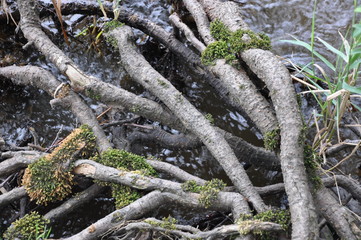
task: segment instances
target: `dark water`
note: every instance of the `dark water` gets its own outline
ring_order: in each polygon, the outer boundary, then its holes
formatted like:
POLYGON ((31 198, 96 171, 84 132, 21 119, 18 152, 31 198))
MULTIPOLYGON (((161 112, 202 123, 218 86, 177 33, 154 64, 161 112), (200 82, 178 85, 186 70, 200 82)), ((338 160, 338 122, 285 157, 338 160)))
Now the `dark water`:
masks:
MULTIPOLYGON (((291 45, 280 42, 279 40, 288 39, 292 39, 291 36, 294 36, 301 40, 310 42, 312 17, 313 13, 314 1, 310 0, 272 1, 271 0, 259 1, 245 1, 239 0, 238 2, 241 4, 245 20, 253 30, 267 33, 272 38, 273 52, 281 56, 289 58, 293 57, 299 62, 307 63, 309 60, 309 54, 299 54, 299 49, 291 45)), ((354 0, 322 0, 317 2, 316 12, 315 37, 318 37, 330 43, 338 49, 341 44, 341 38, 338 33, 339 31, 344 34, 351 25, 353 13, 354 0)), ((331 59, 333 55, 328 52, 323 51, 319 48, 317 49, 331 59)), ((318 40, 315 47, 321 47, 320 42, 318 40)))
MULTIPOLYGON (((70 112, 59 109, 51 109, 49 102, 52 98, 42 91, 29 87, 14 86, 8 81, 0 79, 0 135, 10 144, 25 145, 33 140, 29 131, 29 127, 33 127, 37 133, 42 146, 48 146, 53 140, 59 129, 63 129, 63 137, 79 124, 75 118, 70 112)), ((302 40, 308 41, 311 33, 311 24, 313 1, 309 0, 273 1, 243 1, 236 1, 241 5, 245 20, 253 30, 267 33, 272 39, 273 50, 276 54, 285 58, 290 58, 299 63, 307 63, 310 59, 308 53, 293 46, 281 42, 278 40, 289 39, 291 34, 302 40)), ((65 46, 55 36, 59 34, 50 19, 44 19, 43 26, 54 34, 53 38, 84 71, 106 81, 138 93, 143 89, 127 78, 123 69, 117 63, 120 57, 110 48, 101 48, 101 54, 94 48, 88 50, 89 42, 86 38, 73 38, 70 47, 65 46)), ((182 92, 204 113, 211 113, 215 120, 215 124, 235 134, 256 145, 262 145, 260 135, 248 121, 239 113, 219 100, 208 85, 190 77, 185 82, 180 75, 182 82, 182 92)), ((178 151, 166 149, 152 145, 143 146, 142 155, 151 154, 158 158, 176 165, 191 173, 206 179, 219 178, 225 179, 224 172, 214 160, 207 158, 203 149, 198 149, 191 151, 178 151)), ((326 40, 338 48, 341 41, 337 31, 344 33, 350 25, 353 11, 353 0, 344 0, 330 1, 324 0, 319 2, 317 9, 316 36, 326 40)), ((40 55, 32 50, 24 50, 20 48, 24 41, 13 36, 13 29, 6 26, 0 26, 0 32, 5 34, 0 36, 0 59, 10 54, 16 55, 15 64, 22 64, 30 62, 34 65, 40 66, 54 73, 61 81, 66 79, 58 73, 55 67, 40 55)), ((164 1, 142 0, 140 1, 122 1, 126 6, 153 20, 171 32, 171 27, 167 19, 172 7, 164 1)), ((257 187, 280 181, 280 175, 275 172, 270 172, 251 168, 249 171, 251 179, 257 187)), ((99 215, 103 215, 111 209, 102 207, 99 200, 95 205, 99 211, 99 215)), ((87 101, 95 111, 98 107, 97 102, 87 101)), ((74 36, 81 31, 83 27, 73 27, 74 36)), ((66 21, 72 22, 81 16, 71 16, 66 21)), ((334 57, 329 52, 319 50, 330 58, 334 57)), ((83 25, 92 22, 92 19, 85 19, 83 25)), ((284 200, 276 200, 274 204, 279 204, 284 200)), ((179 215, 175 209, 172 214, 175 216, 179 215)), ((65 226, 74 224, 65 222, 65 226)), ((139 31, 137 36, 143 36, 139 31)), ((147 45, 141 47, 146 49, 147 45)))

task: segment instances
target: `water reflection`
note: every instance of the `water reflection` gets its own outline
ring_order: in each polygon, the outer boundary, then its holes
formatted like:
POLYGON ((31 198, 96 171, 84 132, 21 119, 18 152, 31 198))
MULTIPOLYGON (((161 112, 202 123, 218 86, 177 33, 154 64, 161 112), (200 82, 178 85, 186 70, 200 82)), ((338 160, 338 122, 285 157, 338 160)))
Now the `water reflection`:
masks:
MULTIPOLYGON (((235 1, 240 3, 242 7, 242 12, 245 20, 253 30, 267 33, 272 39, 273 50, 272 51, 281 56, 288 57, 293 57, 297 62, 304 63, 309 62, 309 54, 300 55, 299 51, 304 50, 278 41, 282 39, 291 39, 290 35, 294 35, 301 40, 308 42, 311 35, 311 26, 314 0, 292 0, 288 1, 266 0, 260 1, 235 1)), ((353 14, 353 0, 338 0, 332 1, 326 0, 318 1, 316 15, 316 36, 322 38, 338 49, 341 43, 338 31, 345 33, 350 26, 353 14)), ((318 47, 322 46, 317 41, 316 48, 322 53, 332 58, 332 55, 318 47)))

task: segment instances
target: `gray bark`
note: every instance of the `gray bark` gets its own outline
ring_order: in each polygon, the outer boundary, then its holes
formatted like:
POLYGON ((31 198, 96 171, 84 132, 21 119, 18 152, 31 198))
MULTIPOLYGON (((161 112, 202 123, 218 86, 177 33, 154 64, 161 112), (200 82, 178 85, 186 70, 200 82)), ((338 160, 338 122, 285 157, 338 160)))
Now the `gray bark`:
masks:
MULTIPOLYGON (((146 219, 141 222, 133 222, 128 224, 121 230, 129 232, 130 231, 134 231, 151 230, 156 231, 165 232, 165 235, 172 237, 173 236, 181 237, 181 239, 225 239, 228 237, 235 236, 240 234, 240 226, 236 224, 220 226, 208 231, 201 231, 197 228, 185 227, 182 225, 174 225, 175 229, 171 230, 161 227, 153 225, 147 222, 148 221, 156 222, 161 225, 164 222, 153 218, 150 219, 146 219)), ((249 221, 246 226, 241 230, 246 233, 261 232, 283 232, 282 226, 278 224, 267 222, 249 221)))
POLYGON ((106 232, 110 230, 114 229, 121 224, 124 224, 128 220, 134 219, 138 219, 147 214, 148 212, 161 206, 164 206, 171 203, 178 203, 191 208, 198 208, 200 207, 197 200, 192 197, 184 198, 186 197, 179 197, 179 195, 166 192, 154 191, 150 193, 139 199, 127 206, 121 209, 115 211, 103 218, 94 223, 93 224, 77 234, 65 239, 70 240, 76 240, 80 239, 84 240, 97 239, 106 232))
POLYGON ((178 15, 179 14, 173 13, 169 18, 172 24, 178 28, 183 30, 186 37, 189 42, 200 52, 204 51, 206 47, 205 46, 204 44, 197 39, 192 31, 183 23, 178 15))
POLYGON ((175 128, 179 127, 178 120, 174 118, 164 109, 156 103, 150 100, 138 96, 123 89, 101 81, 93 76, 89 76, 79 69, 74 62, 70 59, 56 46, 50 40, 41 29, 39 18, 35 13, 37 9, 36 1, 32 0, 28 1, 20 0, 18 2, 21 19, 20 25, 25 37, 40 51, 51 61, 57 66, 59 70, 69 78, 74 89, 82 92, 90 97, 94 97, 94 95, 100 95, 104 103, 114 106, 124 107, 128 110, 137 114, 141 114, 145 117, 157 121, 163 122, 167 125, 175 128), (91 90, 94 94, 88 94, 91 90), (171 120, 168 122, 164 121, 171 120))
POLYGON ((142 85, 161 100, 180 120, 185 127, 187 129, 198 137, 222 166, 228 176, 242 195, 248 198, 259 212, 268 209, 254 188, 242 166, 225 140, 210 124, 208 120, 186 99, 182 95, 170 82, 153 69, 143 56, 139 54, 134 45, 129 39, 132 35, 131 28, 124 26, 109 32, 109 36, 117 39, 122 64, 132 78, 142 85))
POLYGON ((140 218, 147 213, 155 208, 167 203, 167 200, 162 193, 158 191, 154 191, 137 200, 129 205, 121 209, 115 211, 103 218, 97 221, 85 229, 78 233, 68 238, 63 238, 69 240, 87 240, 98 239, 106 232, 117 226, 120 223, 127 220, 136 219, 140 218))
MULTIPOLYGON (((57 88, 61 83, 49 72, 41 68, 33 66, 15 67, 17 66, 10 66, 8 67, 0 68, 0 75, 11 79, 15 84, 22 85, 31 85, 35 87, 39 88, 47 92, 52 96, 53 96, 57 88)), ((77 94, 70 90, 66 97, 56 100, 63 102, 68 102, 62 105, 70 108, 74 115, 78 117, 78 118, 82 124, 86 124, 90 126, 96 137, 97 145, 100 151, 103 151, 111 147, 111 146, 105 135, 104 131, 102 129, 99 125, 97 119, 92 111, 77 94)))
POLYGON ((287 69, 280 63, 272 53, 257 49, 252 49, 244 52, 240 55, 247 64, 257 75, 261 79, 265 82, 270 92, 275 108, 281 132, 280 158, 285 188, 288 198, 290 206, 291 216, 293 226, 298 226, 293 228, 292 239, 316 239, 318 236, 317 217, 312 195, 308 183, 308 179, 303 161, 303 139, 301 135, 303 125, 292 82, 287 69))
POLYGON ((80 206, 90 201, 100 193, 104 188, 105 187, 94 184, 82 192, 71 198, 67 200, 62 204, 58 207, 51 210, 47 213, 43 217, 52 221, 50 222, 55 222, 61 218, 65 217, 80 206))
MULTIPOLYGON (((276 128, 277 128, 276 118, 268 102, 261 96, 244 71, 239 72, 231 66, 225 64, 221 61, 214 67, 207 67, 206 71, 197 72, 206 81, 217 91, 219 95, 235 108, 247 114, 257 127, 263 134, 276 128), (260 110, 263 114, 254 114, 254 112, 259 112, 260 110), (217 77, 212 77, 211 71, 217 77)), ((124 15, 121 14, 121 20, 123 20, 130 25, 139 29, 150 35, 170 49, 174 53, 192 67, 197 66, 204 68, 200 61, 200 58, 182 43, 176 39, 173 35, 167 32, 162 28, 149 20, 140 18, 135 15, 130 14, 124 11, 124 15)))
MULTIPOLYGON (((108 167, 90 160, 79 160, 75 162, 75 167, 74 172, 78 174, 82 174, 97 180, 125 185, 139 190, 148 191, 160 190, 163 192, 168 192, 176 195, 185 201, 190 200, 197 203, 198 208, 205 208, 198 203, 199 194, 190 192, 184 192, 181 183, 171 181, 159 178, 149 177, 131 172, 108 167)), ((234 216, 239 216, 242 212, 243 214, 251 212, 244 198, 238 193, 220 191, 218 194, 217 199, 210 207, 210 209, 221 210, 231 210, 234 212, 234 216)))
POLYGON ((26 191, 24 187, 17 187, 6 193, 0 195, 0 209, 5 206, 9 204, 14 202, 15 201, 27 196, 27 195, 26 191))
MULTIPOLYGON (((276 171, 280 171, 280 161, 277 155, 273 152, 265 149, 261 147, 257 147, 247 142, 241 138, 233 135, 221 129, 216 127, 216 129, 226 140, 233 150, 239 161, 244 162, 257 167, 261 167, 265 169, 276 171)), ((157 128, 150 130, 146 132, 141 132, 137 131, 130 134, 127 138, 131 144, 136 141, 140 141, 144 144, 151 142, 155 142, 159 145, 167 148, 174 149, 193 149, 202 146, 202 142, 192 134, 171 134, 167 132, 157 128)))
MULTIPOLYGON (((281 132, 281 149, 280 158, 286 193, 287 193, 290 206, 291 216, 293 226, 298 226, 292 228, 292 239, 314 239, 318 238, 318 233, 316 209, 313 202, 303 161, 303 140, 301 135, 302 121, 299 110, 294 89, 288 71, 271 52, 258 49, 251 49, 241 53, 241 56, 251 70, 261 79, 265 82, 270 92, 271 97, 274 104, 277 117, 281 132)), ((218 18, 233 31, 240 29, 249 29, 242 20, 240 10, 235 3, 227 2, 201 0, 202 4, 211 18, 214 19, 218 18)))
POLYGON ((0 177, 4 177, 9 175, 13 173, 21 168, 25 168, 31 163, 35 161, 39 158, 43 156, 45 154, 34 151, 19 151, 17 152, 10 152, 12 153, 6 152, 1 154, 1 157, 8 156, 6 157, 10 159, 3 160, 0 164, 0 177))
POLYGON ((215 40, 212 36, 209 29, 210 25, 208 18, 204 11, 200 11, 200 9, 204 9, 203 8, 197 0, 183 0, 184 5, 194 18, 197 26, 198 31, 200 35, 203 39, 204 41, 207 45, 215 41, 215 40))
POLYGON ((230 65, 226 63, 224 59, 219 60, 215 60, 215 66, 208 66, 208 69, 218 78, 221 83, 227 90, 228 95, 232 102, 241 107, 242 109, 247 115, 252 120, 263 135, 270 131, 274 130, 278 127, 276 118, 272 109, 270 105, 262 95, 251 81, 243 69, 238 70, 230 65))
POLYGON ((361 239, 361 221, 356 219, 349 210, 339 204, 336 200, 328 188, 322 187, 321 189, 317 190, 316 194, 315 199, 318 209, 322 215, 327 221, 327 222, 331 224, 341 239, 354 240, 361 239))
POLYGON ((330 187, 339 186, 343 188, 353 195, 352 196, 352 197, 361 203, 361 186, 359 182, 354 179, 353 179, 350 177, 345 176, 341 175, 335 175, 335 176, 322 179, 323 183, 326 187, 330 187))

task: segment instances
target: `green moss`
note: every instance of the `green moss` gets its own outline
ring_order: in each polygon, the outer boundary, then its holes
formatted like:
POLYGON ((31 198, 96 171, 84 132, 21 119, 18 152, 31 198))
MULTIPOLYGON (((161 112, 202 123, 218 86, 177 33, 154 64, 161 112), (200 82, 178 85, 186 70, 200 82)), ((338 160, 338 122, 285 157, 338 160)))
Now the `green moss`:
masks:
POLYGON ((169 88, 169 85, 164 81, 160 79, 157 79, 158 84, 163 87, 165 88, 169 88))
POLYGON ((279 148, 280 144, 280 129, 274 129, 274 130, 267 132, 264 136, 264 145, 267 150, 269 150, 273 151, 279 148))
POLYGON ((163 221, 160 225, 160 227, 171 230, 175 230, 176 228, 177 220, 174 218, 170 216, 162 218, 162 222, 163 221))
POLYGON ((251 214, 241 214, 238 220, 237 219, 237 223, 243 222, 244 221, 251 220, 253 219, 253 215, 251 214))
POLYGON ((210 207, 217 198, 218 196, 219 191, 221 191, 226 185, 222 180, 218 179, 212 179, 211 181, 207 181, 205 185, 201 187, 203 188, 202 189, 200 193, 199 203, 203 205, 206 208, 210 207))
POLYGON ((216 21, 211 22, 210 27, 211 34, 216 40, 220 41, 228 41, 232 35, 232 32, 218 19, 214 20, 216 21))
POLYGON ((254 225, 255 221, 253 220, 243 220, 245 221, 238 222, 238 230, 241 235, 246 235, 250 233, 251 231, 251 227, 253 223, 254 225))
POLYGON ((118 43, 116 39, 117 38, 111 37, 113 36, 106 35, 106 42, 111 45, 114 49, 117 49, 118 47, 118 43))
POLYGON ((208 65, 213 64, 214 60, 219 59, 225 59, 228 63, 236 59, 236 55, 243 51, 254 48, 258 48, 262 49, 267 50, 271 49, 271 45, 270 40, 268 36, 262 33, 257 34, 249 30, 238 30, 235 32, 231 32, 223 23, 216 19, 210 26, 212 35, 217 41, 208 45, 206 49, 202 53, 201 59, 203 64, 208 65))
POLYGON ((209 65, 213 63, 214 60, 219 59, 223 59, 227 58, 228 60, 235 59, 235 55, 234 57, 231 56, 232 54, 226 41, 217 41, 208 45, 206 49, 202 52, 201 60, 203 64, 209 65))
POLYGON ((113 21, 110 21, 104 24, 103 26, 103 30, 106 34, 107 33, 115 29, 124 25, 126 24, 120 22, 116 20, 111 20, 113 21))
POLYGON ((310 145, 306 144, 304 147, 304 163, 308 177, 316 191, 318 189, 322 186, 322 181, 320 176, 318 174, 319 163, 321 163, 321 159, 319 155, 317 153, 310 145))
POLYGON ((115 205, 117 209, 119 209, 130 204, 135 201, 141 197, 142 197, 142 194, 137 191, 134 190, 127 186, 116 184, 110 184, 110 185, 112 189, 112 196, 114 197, 115 201, 115 205))
POLYGON ((124 221, 125 215, 120 214, 122 213, 116 212, 112 215, 111 223, 117 223, 123 221, 124 221))
POLYGON ((165 217, 161 219, 163 220, 158 222, 158 221, 147 220, 143 221, 149 224, 154 226, 163 228, 167 230, 175 230, 176 228, 177 220, 174 218, 170 216, 167 216, 169 217, 165 217))
MULTIPOLYGON (((108 22, 103 25, 103 31, 104 33, 108 33, 113 30, 124 25, 124 23, 122 23, 116 20, 113 20, 108 22)), ((114 37, 109 35, 110 34, 105 34, 107 43, 109 43, 112 47, 117 48, 118 46, 117 40, 114 37)))
MULTIPOLYGON (((250 226, 254 224, 256 222, 271 222, 275 223, 280 224, 285 231, 286 232, 288 232, 291 225, 291 221, 290 212, 287 210, 270 210, 268 211, 262 212, 254 216, 247 214, 241 215, 239 219, 238 218, 237 223, 239 226, 239 230, 240 234, 245 235, 249 233, 250 233, 250 226)), ((277 239, 278 236, 273 234, 269 232, 255 231, 251 232, 255 235, 256 239, 268 240, 273 239, 277 239)))
POLYGON ((36 200, 36 203, 39 204, 47 205, 48 202, 52 202, 58 200, 62 200, 71 193, 73 182, 73 175, 69 172, 63 169, 55 163, 44 158, 40 158, 37 162, 29 165, 27 169, 23 178, 23 184, 28 194, 32 200, 36 200))
POLYGON ((73 184, 73 176, 71 172, 72 164, 70 163, 78 157, 86 158, 93 154, 95 147, 95 137, 89 127, 84 125, 75 130, 63 140, 59 147, 58 147, 50 154, 29 165, 25 172, 22 182, 31 200, 36 200, 36 203, 45 205, 49 202, 53 202, 57 200, 62 200, 71 193, 71 189, 73 184))
POLYGON ((97 101, 99 101, 101 98, 102 97, 93 90, 91 89, 86 89, 85 92, 86 95, 91 98, 97 101))
POLYGON ((130 109, 131 112, 135 113, 139 113, 141 110, 141 106, 134 105, 136 106, 132 106, 130 109))
POLYGON ((145 158, 141 156, 128 152, 124 150, 113 149, 109 149, 101 154, 101 155, 94 158, 94 160, 104 165, 115 168, 122 169, 126 169, 130 171, 134 171, 138 170, 142 172, 142 174, 152 176, 157 176, 157 173, 152 166, 147 163, 145 158))
POLYGON ((214 119, 212 115, 213 114, 208 113, 206 115, 205 113, 205 118, 212 124, 214 124, 214 119))
POLYGON ((82 125, 81 127, 73 130, 61 143, 52 153, 46 156, 46 159, 50 160, 57 163, 63 163, 64 161, 75 157, 74 154, 77 153, 77 155, 83 158, 87 158, 94 154, 95 150, 95 137, 90 127, 86 125, 82 125))
POLYGON ((271 49, 270 40, 268 36, 264 34, 257 34, 253 32, 250 30, 237 30, 237 31, 233 33, 232 37, 229 40, 230 47, 232 50, 232 52, 238 53, 249 49, 256 48, 267 50, 271 49))
POLYGON ((44 218, 36 212, 32 212, 28 214, 27 214, 22 218, 12 223, 12 226, 8 228, 6 232, 4 233, 3 237, 8 240, 19 239, 26 239, 31 240, 40 239, 40 237, 43 237, 48 236, 51 230, 47 230, 47 225, 50 221, 44 218))
MULTIPOLYGON (((123 150, 114 149, 110 149, 93 158, 96 161, 104 165, 115 168, 127 171, 132 171, 142 175, 153 176, 157 176, 157 173, 152 166, 147 163, 146 159, 140 156, 123 150)), ((121 208, 133 202, 142 196, 142 193, 127 186, 116 184, 103 182, 100 184, 110 186, 112 190, 112 195, 115 200, 115 204, 117 208, 121 208)))
POLYGON ((182 187, 183 191, 191 192, 200 193, 200 196, 198 200, 200 204, 204 206, 206 208, 210 207, 214 202, 217 199, 219 191, 221 191, 226 185, 222 180, 218 179, 212 179, 211 181, 207 181, 203 186, 197 184, 194 180, 186 181, 186 182, 182 184, 182 187))
POLYGON ((281 225, 284 230, 287 231, 290 226, 291 222, 290 213, 288 210, 267 210, 269 211, 262 212, 256 215, 255 215, 253 219, 258 220, 265 222, 273 222, 281 225))
POLYGON ((181 186, 183 191, 190 192, 199 193, 202 189, 203 186, 198 185, 195 180, 192 180, 184 182, 181 186))

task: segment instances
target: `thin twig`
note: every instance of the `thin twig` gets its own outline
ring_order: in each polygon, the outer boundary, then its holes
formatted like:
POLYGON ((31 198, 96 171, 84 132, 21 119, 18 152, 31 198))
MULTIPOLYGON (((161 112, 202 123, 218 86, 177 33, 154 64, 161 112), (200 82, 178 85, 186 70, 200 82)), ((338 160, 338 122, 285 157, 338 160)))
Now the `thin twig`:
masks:
POLYGON ((55 138, 49 148, 50 148, 58 141, 59 137, 59 136, 62 132, 63 128, 63 125, 61 125, 59 131, 57 133, 55 138))
POLYGON ((337 167, 342 163, 347 160, 357 151, 361 144, 361 140, 355 147, 350 154, 343 159, 334 166, 331 168, 326 171, 331 171, 337 167))
POLYGON ((108 108, 99 115, 97 116, 97 120, 98 120, 105 114, 113 108, 111 107, 108 108))

